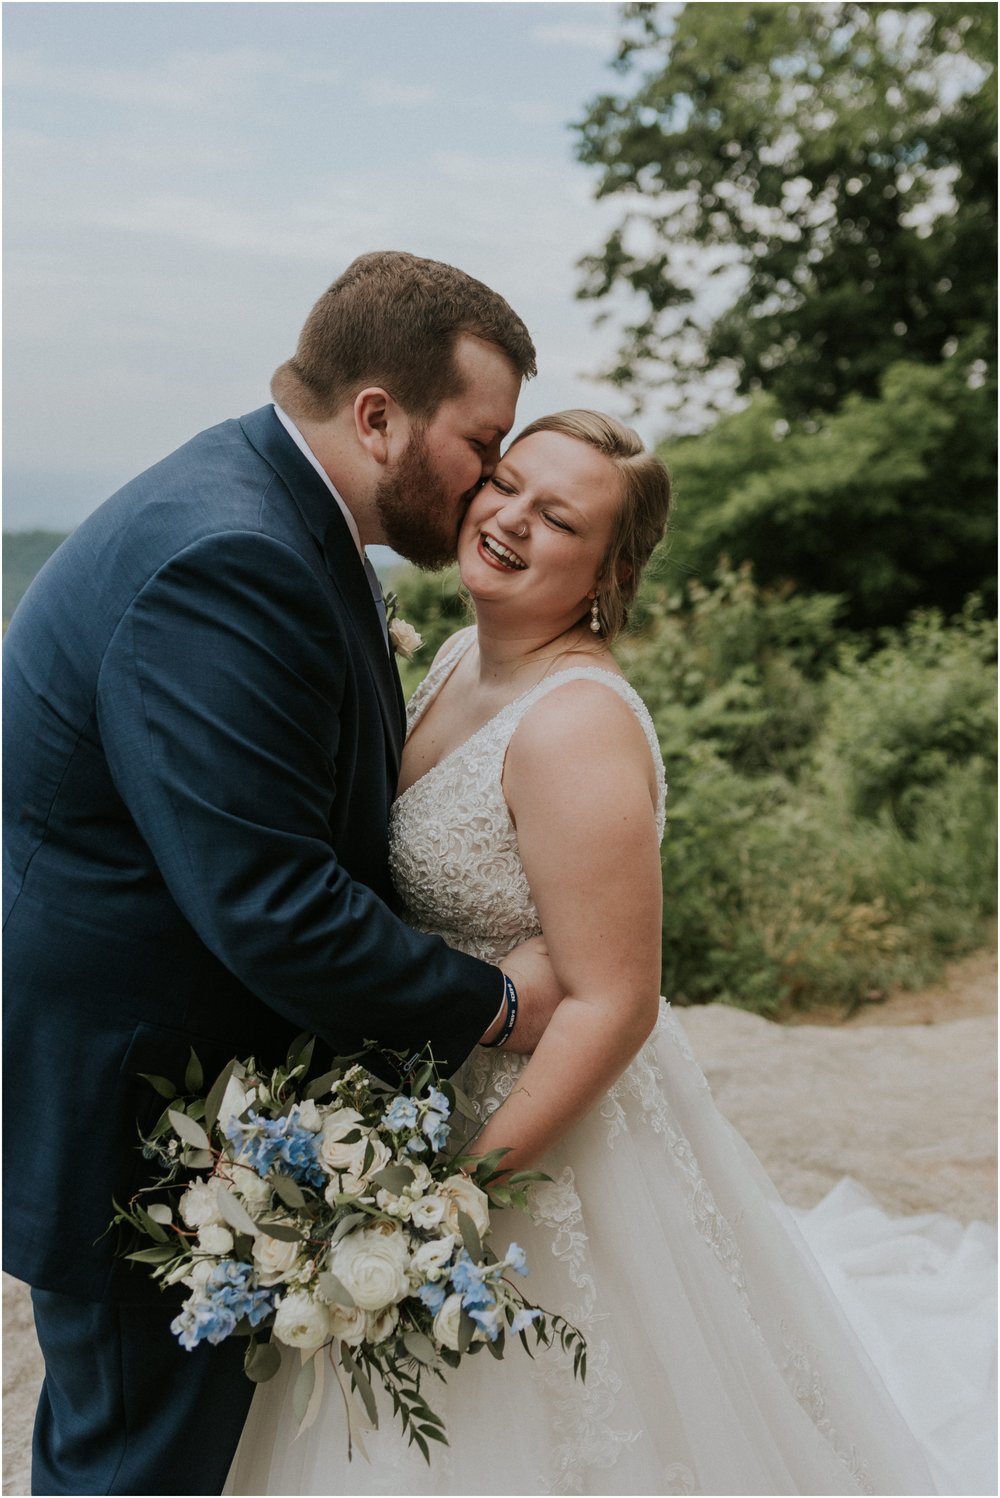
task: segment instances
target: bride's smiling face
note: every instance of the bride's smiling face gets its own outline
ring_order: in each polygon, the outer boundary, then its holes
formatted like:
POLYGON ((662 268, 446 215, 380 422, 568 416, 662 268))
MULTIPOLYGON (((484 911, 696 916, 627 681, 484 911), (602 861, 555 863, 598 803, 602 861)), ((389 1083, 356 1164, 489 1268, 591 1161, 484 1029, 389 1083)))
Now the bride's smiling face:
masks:
POLYGON ((463 582, 477 603, 507 601, 543 626, 566 629, 585 613, 600 577, 621 500, 621 480, 613 462, 585 441, 553 431, 539 431, 512 445, 471 503, 460 533, 458 554, 463 582))

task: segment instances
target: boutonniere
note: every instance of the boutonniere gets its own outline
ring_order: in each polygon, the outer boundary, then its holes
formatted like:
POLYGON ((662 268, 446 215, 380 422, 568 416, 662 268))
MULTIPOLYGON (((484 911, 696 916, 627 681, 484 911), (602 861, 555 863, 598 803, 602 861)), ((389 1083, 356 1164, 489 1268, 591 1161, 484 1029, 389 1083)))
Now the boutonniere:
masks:
POLYGON ((409 661, 423 644, 423 638, 415 628, 397 614, 397 599, 395 593, 389 593, 384 596, 388 634, 393 650, 409 661))

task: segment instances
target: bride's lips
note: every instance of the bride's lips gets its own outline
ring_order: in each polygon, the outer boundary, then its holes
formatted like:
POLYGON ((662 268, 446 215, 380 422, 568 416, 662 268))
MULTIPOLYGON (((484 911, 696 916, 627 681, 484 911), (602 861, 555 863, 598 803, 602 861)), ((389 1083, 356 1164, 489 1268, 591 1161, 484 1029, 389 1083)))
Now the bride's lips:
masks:
POLYGON ((486 562, 497 570, 508 571, 518 571, 525 570, 527 565, 518 554, 487 531, 480 531, 477 551, 486 562))

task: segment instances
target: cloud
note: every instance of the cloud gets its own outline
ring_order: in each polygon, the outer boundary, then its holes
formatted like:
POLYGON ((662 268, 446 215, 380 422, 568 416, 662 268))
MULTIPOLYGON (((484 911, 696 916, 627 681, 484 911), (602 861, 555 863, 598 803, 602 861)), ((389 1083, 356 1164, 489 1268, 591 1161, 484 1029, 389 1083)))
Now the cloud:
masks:
POLYGON ((365 98, 370 104, 392 108, 418 108, 435 104, 440 100, 437 90, 421 85, 402 84, 382 78, 365 82, 362 90, 365 98))
POLYGON ((538 25, 529 29, 529 38, 540 45, 549 46, 581 48, 610 56, 616 40, 612 26, 570 22, 558 22, 538 25))

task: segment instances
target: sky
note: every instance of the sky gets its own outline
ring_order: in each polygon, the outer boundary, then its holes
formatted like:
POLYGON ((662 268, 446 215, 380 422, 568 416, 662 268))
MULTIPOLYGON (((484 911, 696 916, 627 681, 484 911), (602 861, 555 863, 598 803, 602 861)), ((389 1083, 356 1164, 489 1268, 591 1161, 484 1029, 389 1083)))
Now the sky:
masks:
MULTIPOLYGON (((122 483, 206 427, 263 404, 273 369, 291 354, 308 308, 356 254, 375 248, 402 249, 454 263, 502 292, 528 324, 538 348, 540 373, 520 399, 519 425, 547 411, 583 404, 627 414, 621 395, 584 377, 607 362, 617 345, 615 320, 595 329, 595 305, 576 300, 578 258, 599 248, 622 209, 593 201, 594 172, 575 161, 572 124, 599 92, 614 92, 618 6, 599 3, 23 3, 9 0, 2 7, 4 107, 4 528, 71 528, 122 483)), ((647 442, 660 437, 654 413, 636 424, 647 442)))

